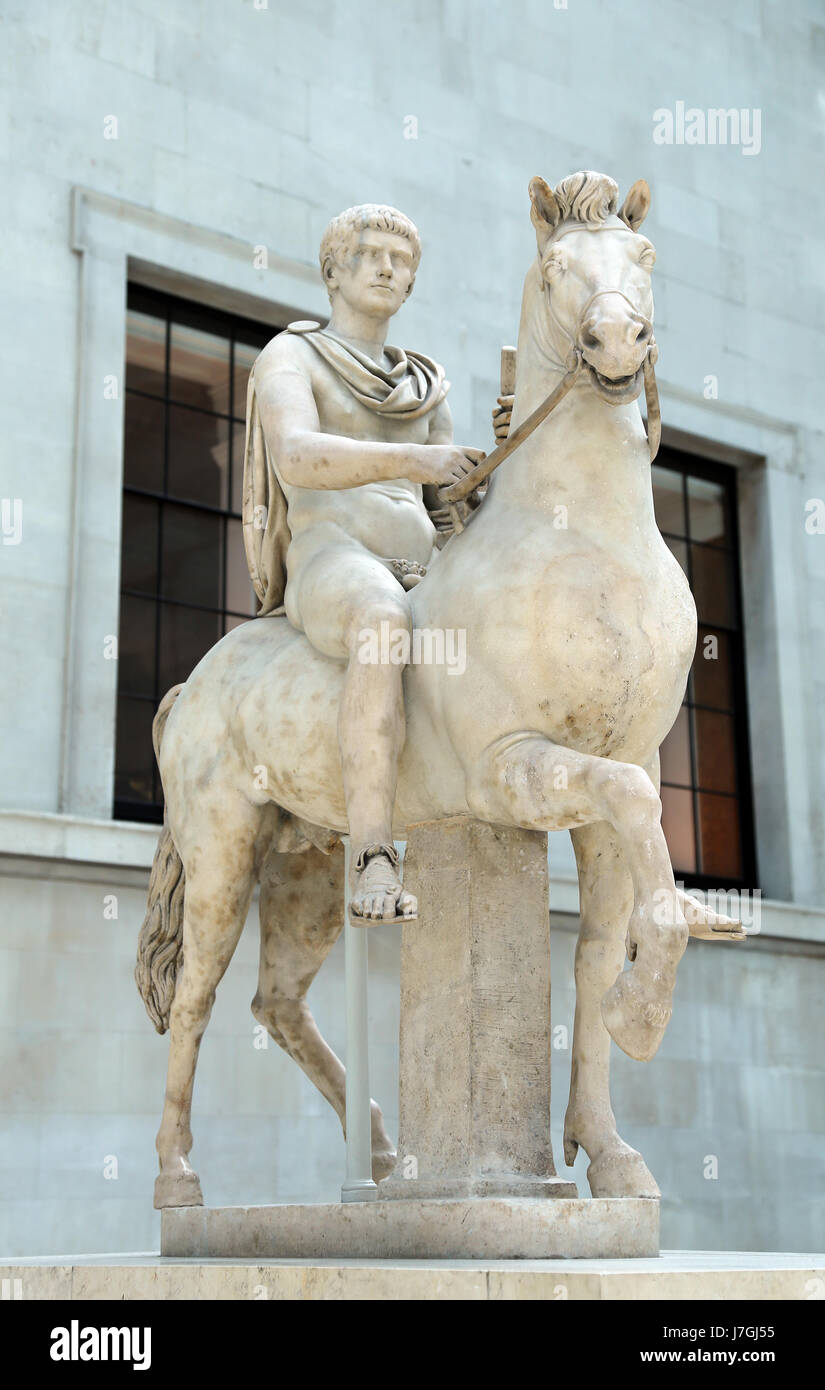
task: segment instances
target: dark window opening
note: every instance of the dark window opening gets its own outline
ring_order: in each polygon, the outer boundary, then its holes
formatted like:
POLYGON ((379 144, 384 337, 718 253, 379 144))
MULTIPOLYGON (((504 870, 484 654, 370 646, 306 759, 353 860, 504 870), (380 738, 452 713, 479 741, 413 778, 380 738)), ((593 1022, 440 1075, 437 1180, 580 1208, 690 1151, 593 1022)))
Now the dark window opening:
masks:
POLYGON ((698 618, 697 646, 683 705, 661 749, 663 824, 677 879, 696 887, 755 888, 756 882, 740 584, 735 470, 663 446, 653 468, 654 502, 660 532, 687 575, 696 603, 698 618))
POLYGON ((159 822, 162 818, 162 791, 151 742, 151 725, 159 700, 172 685, 186 680, 208 649, 231 628, 251 618, 257 610, 243 549, 241 515, 247 379, 256 356, 278 330, 139 286, 128 287, 120 625, 114 817, 159 822))

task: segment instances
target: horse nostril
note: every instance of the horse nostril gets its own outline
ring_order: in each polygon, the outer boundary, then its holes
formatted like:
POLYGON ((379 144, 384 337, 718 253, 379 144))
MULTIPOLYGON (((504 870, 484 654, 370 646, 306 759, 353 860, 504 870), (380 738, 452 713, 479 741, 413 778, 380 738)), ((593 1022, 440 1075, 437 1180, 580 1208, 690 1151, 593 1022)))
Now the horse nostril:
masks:
POLYGON ((598 348, 602 345, 599 337, 590 329, 584 329, 582 336, 582 341, 584 347, 592 350, 598 348))
POLYGON ((651 331, 649 325, 643 325, 640 329, 637 335, 636 340, 637 343, 645 342, 649 340, 651 331))

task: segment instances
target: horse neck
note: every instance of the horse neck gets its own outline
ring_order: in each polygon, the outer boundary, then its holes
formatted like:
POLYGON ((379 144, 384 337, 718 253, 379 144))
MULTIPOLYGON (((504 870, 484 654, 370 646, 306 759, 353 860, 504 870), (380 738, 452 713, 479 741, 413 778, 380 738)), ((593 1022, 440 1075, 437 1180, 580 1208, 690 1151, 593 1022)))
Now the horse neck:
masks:
MULTIPOLYGON (((583 372, 572 390, 493 476, 485 507, 529 509, 539 521, 545 513, 554 518, 559 504, 566 505, 577 530, 607 532, 615 527, 619 532, 630 524, 655 527, 648 445, 637 401, 624 406, 611 406, 599 398, 583 372)), ((538 262, 533 263, 525 280, 518 345, 515 395, 511 430, 524 420, 545 400, 563 376, 572 345, 550 316, 538 262)))

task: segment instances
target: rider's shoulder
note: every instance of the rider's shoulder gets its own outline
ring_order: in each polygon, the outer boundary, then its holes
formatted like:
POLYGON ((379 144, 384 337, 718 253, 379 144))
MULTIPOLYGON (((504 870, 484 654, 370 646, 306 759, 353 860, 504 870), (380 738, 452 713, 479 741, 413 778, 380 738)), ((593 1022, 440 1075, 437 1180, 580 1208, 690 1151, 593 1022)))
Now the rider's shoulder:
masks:
POLYGON ((300 321, 274 336, 264 347, 256 360, 254 370, 259 382, 264 375, 281 372, 297 372, 310 380, 315 354, 310 344, 305 341, 306 332, 319 328, 319 324, 300 321))

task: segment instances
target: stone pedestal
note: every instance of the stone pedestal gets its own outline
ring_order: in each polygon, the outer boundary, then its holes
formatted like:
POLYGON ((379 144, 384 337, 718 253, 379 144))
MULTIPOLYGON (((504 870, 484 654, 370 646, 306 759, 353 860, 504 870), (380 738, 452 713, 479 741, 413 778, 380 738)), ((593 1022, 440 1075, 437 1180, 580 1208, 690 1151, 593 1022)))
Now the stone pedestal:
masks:
POLYGON ((419 921, 403 929, 401 976, 400 1101, 399 1161, 395 1173, 378 1188, 382 1199, 497 1197, 577 1197, 576 1184, 556 1177, 550 1138, 550 975, 549 896, 546 835, 463 819, 418 826, 409 835, 404 867, 405 884, 419 899, 419 921))
POLYGON ((550 1200, 496 1197, 458 1200, 431 1199, 330 1204, 216 1208, 186 1207, 163 1209, 161 1223, 161 1254, 165 1257, 271 1259, 535 1259, 641 1258, 659 1254, 659 1202, 649 1199, 550 1200))

